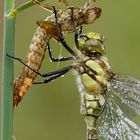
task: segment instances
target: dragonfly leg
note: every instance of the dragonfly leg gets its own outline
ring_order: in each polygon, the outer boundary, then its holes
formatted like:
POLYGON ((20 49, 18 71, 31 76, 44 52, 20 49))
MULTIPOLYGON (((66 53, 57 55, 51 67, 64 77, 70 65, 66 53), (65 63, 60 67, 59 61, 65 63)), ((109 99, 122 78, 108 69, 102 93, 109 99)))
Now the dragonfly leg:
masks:
POLYGON ((61 24, 60 26, 59 21, 57 16, 57 12, 54 6, 53 7, 56 21, 56 25, 59 38, 59 40, 66 50, 72 55, 76 57, 77 56, 75 52, 69 47, 65 40, 61 30, 61 24))
POLYGON ((47 78, 42 81, 38 81, 32 83, 34 84, 42 84, 47 83, 58 78, 62 76, 68 72, 70 71, 68 70, 71 70, 73 68, 72 65, 69 66, 59 70, 48 73, 46 73, 47 75, 48 77, 48 75, 52 77, 47 78))
POLYGON ((6 56, 12 59, 14 59, 18 61, 24 65, 24 66, 28 68, 32 71, 38 75, 42 76, 42 74, 38 72, 29 66, 21 59, 17 57, 12 56, 8 54, 6 54, 6 56))
POLYGON ((71 19, 74 31, 75 35, 74 36, 76 48, 79 49, 78 37, 82 32, 82 25, 80 28, 79 34, 78 31, 76 28, 76 26, 74 20, 73 12, 73 8, 71 6, 71 11, 72 15, 71 13, 71 19))
POLYGON ((67 67, 61 69, 51 72, 47 72, 42 74, 39 72, 38 72, 29 66, 19 58, 11 56, 8 54, 7 55, 8 57, 16 60, 23 64, 25 66, 38 75, 42 77, 46 77, 58 74, 63 72, 68 71, 74 67, 71 65, 67 67))
POLYGON ((71 65, 68 66, 61 69, 55 70, 57 71, 47 72, 43 74, 40 75, 43 77, 47 77, 56 75, 60 73, 66 72, 67 70, 67 72, 74 67, 71 65))
POLYGON ((58 58, 54 58, 52 57, 52 53, 50 47, 49 42, 47 43, 48 49, 48 51, 50 59, 54 62, 62 61, 73 60, 74 58, 72 56, 64 57, 63 56, 58 58))
POLYGON ((38 0, 32 0, 32 2, 38 5, 42 8, 46 9, 50 12, 54 12, 53 11, 52 5, 51 7, 50 5, 45 3, 46 4, 44 4, 38 0))
MULTIPOLYGON (((51 12, 53 12, 53 9, 51 5, 50 7, 50 5, 45 3, 45 4, 41 2, 38 0, 32 0, 33 3, 37 4, 42 8, 44 8, 51 12)), ((69 5, 69 4, 67 0, 59 0, 58 5, 58 9, 60 9, 61 5, 60 7, 61 3, 64 3, 66 6, 67 8, 69 5)))

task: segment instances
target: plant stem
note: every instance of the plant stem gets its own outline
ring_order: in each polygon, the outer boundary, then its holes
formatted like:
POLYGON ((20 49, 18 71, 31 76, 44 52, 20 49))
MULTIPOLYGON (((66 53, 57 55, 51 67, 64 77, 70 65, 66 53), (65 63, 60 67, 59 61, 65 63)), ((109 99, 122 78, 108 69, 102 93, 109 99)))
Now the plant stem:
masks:
MULTIPOLYGON (((36 4, 31 1, 33 0, 26 2, 20 6, 12 10, 7 16, 7 17, 14 16, 18 13, 19 13, 32 6, 36 4)), ((41 2, 44 1, 46 0, 44 0, 37 0, 41 2)))
POLYGON ((15 32, 15 18, 14 16, 8 17, 5 16, 7 13, 7 11, 12 11, 10 10, 14 9, 15 0, 5 0, 4 2, 4 37, 3 46, 4 44, 3 53, 3 61, 2 68, 3 66, 2 73, 2 110, 1 127, 1 140, 12 140, 13 130, 13 84, 14 72, 14 68, 13 61, 6 56, 6 54, 10 54, 10 55, 14 56, 14 50, 15 32))

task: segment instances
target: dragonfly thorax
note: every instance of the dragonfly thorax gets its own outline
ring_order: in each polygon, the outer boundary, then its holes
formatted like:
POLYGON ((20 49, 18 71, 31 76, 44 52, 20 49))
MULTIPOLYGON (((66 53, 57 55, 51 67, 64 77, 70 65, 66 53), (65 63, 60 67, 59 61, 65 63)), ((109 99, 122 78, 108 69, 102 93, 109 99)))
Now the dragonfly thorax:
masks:
POLYGON ((99 94, 103 94, 105 93, 107 89, 107 85, 109 80, 111 69, 110 71, 110 66, 107 61, 106 57, 102 56, 95 58, 97 57, 86 57, 81 60, 77 60, 75 66, 75 70, 77 71, 80 78, 80 80, 78 80, 78 85, 81 86, 82 84, 82 90, 89 94, 95 95, 99 94))

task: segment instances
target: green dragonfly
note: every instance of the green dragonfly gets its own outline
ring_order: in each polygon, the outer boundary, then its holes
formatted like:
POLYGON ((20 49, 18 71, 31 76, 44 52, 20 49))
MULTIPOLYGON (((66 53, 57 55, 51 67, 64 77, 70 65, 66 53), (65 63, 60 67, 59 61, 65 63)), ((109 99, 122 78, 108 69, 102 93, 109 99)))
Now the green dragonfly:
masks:
MULTIPOLYGON (((78 86, 81 99, 81 113, 85 120, 87 127, 87 140, 96 140, 100 139, 111 140, 140 140, 140 126, 135 123, 129 116, 129 110, 133 111, 137 116, 140 115, 140 81, 124 74, 117 74, 112 71, 107 59, 105 56, 103 38, 99 33, 91 32, 90 33, 84 34, 75 35, 76 52, 74 53, 77 55, 73 55, 73 59, 74 63, 64 68, 52 72, 48 72, 42 75, 43 74, 37 73, 41 76, 50 78, 45 78, 43 81, 34 82, 34 84, 40 84, 47 83, 59 77, 60 77, 68 72, 72 69, 75 71, 75 75, 77 80, 77 86, 78 86)), ((50 57, 53 61, 52 55, 50 49, 49 50, 50 57)))
MULTIPOLYGON (((62 33, 59 25, 57 25, 57 29, 60 40, 64 40, 60 42, 67 50, 70 55, 67 58, 67 60, 73 60, 72 64, 58 70, 41 74, 22 62, 28 68, 40 76, 44 78, 42 81, 37 81, 33 84, 42 84, 47 83, 57 78, 62 76, 67 73, 71 70, 74 70, 77 81, 77 86, 78 86, 81 99, 81 107, 80 111, 85 120, 87 128, 87 140, 97 140, 101 139, 110 140, 140 140, 140 126, 133 121, 131 116, 130 116, 129 111, 133 112, 134 116, 140 116, 140 81, 132 77, 128 76, 124 74, 117 74, 113 72, 110 66, 107 58, 105 55, 104 41, 104 37, 98 33, 94 32, 85 33, 87 34, 82 33, 82 30, 78 31, 76 28, 74 21, 73 23, 74 30, 75 34, 74 36, 75 46, 75 50, 71 49, 68 45, 62 33)), ((49 55, 51 60, 56 62, 56 59, 58 62, 61 58, 61 62, 63 61, 63 57, 57 59, 53 57, 50 48, 49 42, 47 42, 49 55)), ((56 24, 60 24, 57 21, 57 15, 56 18, 56 24)), ((13 58, 21 61, 19 58, 13 58)))

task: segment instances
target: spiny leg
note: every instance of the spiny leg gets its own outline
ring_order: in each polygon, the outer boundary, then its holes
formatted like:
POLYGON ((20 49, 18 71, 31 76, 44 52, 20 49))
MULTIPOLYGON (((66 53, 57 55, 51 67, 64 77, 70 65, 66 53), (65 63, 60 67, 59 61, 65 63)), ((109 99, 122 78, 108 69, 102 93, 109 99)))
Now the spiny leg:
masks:
POLYGON ((14 57, 11 56, 7 54, 7 56, 20 62, 23 64, 38 75, 42 77, 50 77, 46 79, 42 80, 44 81, 39 81, 32 83, 35 84, 40 84, 47 83, 59 77, 60 77, 68 72, 70 71, 68 70, 70 70, 74 67, 71 65, 66 67, 52 72, 47 72, 43 74, 40 73, 36 71, 24 63, 21 59, 14 57))
POLYGON ((57 71, 47 72, 46 73, 39 75, 44 78, 45 77, 53 76, 58 74, 61 73, 68 71, 73 68, 73 65, 70 65, 61 69, 55 70, 57 71))
POLYGON ((41 74, 29 66, 24 62, 22 61, 24 60, 19 59, 21 58, 10 56, 12 55, 6 54, 7 57, 14 59, 18 61, 28 68, 32 71, 38 75, 42 76, 41 75, 41 74))
POLYGON ((60 77, 70 71, 74 66, 72 65, 70 65, 61 69, 51 72, 47 72, 43 74, 40 73, 36 71, 23 62, 21 59, 14 57, 11 56, 7 54, 7 56, 20 62, 28 68, 34 72, 38 75, 44 78, 44 77, 48 77, 50 78, 46 78, 42 81, 33 82, 33 84, 42 84, 47 83, 51 81, 60 77))
POLYGON ((61 29, 60 25, 61 26, 59 23, 56 10, 54 6, 53 5, 55 17, 56 21, 56 25, 58 34, 59 40, 66 50, 72 55, 76 57, 77 55, 76 54, 67 44, 62 33, 61 29))
MULTIPOLYGON (((53 11, 52 5, 51 7, 50 5, 45 3, 45 4, 41 2, 38 0, 32 0, 33 3, 37 4, 41 7, 46 9, 50 12, 54 12, 53 11)), ((58 5, 58 9, 60 9, 60 6, 62 2, 66 5, 67 8, 69 5, 68 1, 66 0, 59 0, 58 5)))
POLYGON ((74 36, 76 48, 79 49, 78 37, 82 32, 82 26, 80 27, 79 34, 78 32, 75 25, 73 13, 73 8, 71 8, 71 19, 74 31, 75 35, 74 36))
POLYGON ((11 56, 8 54, 7 55, 8 57, 16 60, 23 64, 25 66, 38 75, 42 77, 46 77, 54 75, 60 73, 64 71, 68 71, 67 70, 72 68, 74 66, 71 65, 67 67, 61 69, 51 72, 46 72, 42 74, 39 72, 38 72, 29 66, 19 58, 11 56))
POLYGON ((83 28, 84 27, 80 26, 79 33, 78 35, 82 34, 83 28))
MULTIPOLYGON (((64 70, 62 71, 57 73, 57 71, 52 72, 50 73, 54 73, 50 76, 52 77, 47 78, 42 81, 33 82, 33 84, 42 84, 47 83, 60 77, 68 72, 69 72, 69 69, 70 71, 73 67, 71 65, 62 69, 64 70)), ((58 71, 60 71, 59 69, 58 71)))
POLYGON ((33 3, 37 4, 42 8, 46 9, 50 12, 52 13, 53 11, 53 7, 48 4, 45 3, 45 4, 37 0, 32 0, 33 3))
POLYGON ((49 42, 47 43, 49 56, 51 60, 51 61, 55 62, 62 61, 73 60, 74 58, 72 56, 64 57, 63 56, 58 58, 54 58, 52 57, 52 53, 50 47, 49 42))

